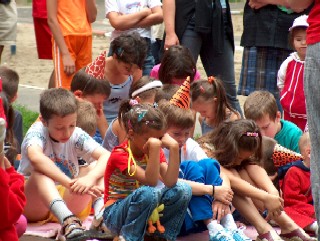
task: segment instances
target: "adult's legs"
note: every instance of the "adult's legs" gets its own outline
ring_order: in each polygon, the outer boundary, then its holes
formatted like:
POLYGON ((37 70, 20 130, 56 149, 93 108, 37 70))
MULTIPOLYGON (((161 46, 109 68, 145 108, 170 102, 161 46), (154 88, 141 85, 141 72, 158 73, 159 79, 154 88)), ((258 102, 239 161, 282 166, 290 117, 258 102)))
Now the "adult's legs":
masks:
MULTIPOLYGON (((320 105, 320 97, 319 92, 320 84, 319 80, 320 72, 320 57, 319 53, 320 49, 320 43, 312 45, 307 46, 307 52, 305 64, 304 81, 304 86, 307 106, 308 126, 310 134, 311 144, 311 179, 313 199, 317 220, 319 224, 320 220, 320 188, 320 162, 319 164, 320 156, 320 148, 319 150, 320 142, 320 105)), ((320 230, 318 227, 318 234, 320 230)))

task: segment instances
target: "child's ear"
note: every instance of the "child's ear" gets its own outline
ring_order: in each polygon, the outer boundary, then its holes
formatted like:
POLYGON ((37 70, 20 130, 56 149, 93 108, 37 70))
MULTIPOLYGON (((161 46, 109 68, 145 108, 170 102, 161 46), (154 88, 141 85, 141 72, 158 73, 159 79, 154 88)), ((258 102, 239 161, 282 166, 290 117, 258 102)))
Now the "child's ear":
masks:
POLYGON ((83 92, 81 90, 77 90, 73 92, 76 98, 78 98, 82 99, 83 95, 83 92))
POLYGON ((281 113, 282 112, 278 111, 277 110, 275 122, 279 122, 281 118, 281 113))

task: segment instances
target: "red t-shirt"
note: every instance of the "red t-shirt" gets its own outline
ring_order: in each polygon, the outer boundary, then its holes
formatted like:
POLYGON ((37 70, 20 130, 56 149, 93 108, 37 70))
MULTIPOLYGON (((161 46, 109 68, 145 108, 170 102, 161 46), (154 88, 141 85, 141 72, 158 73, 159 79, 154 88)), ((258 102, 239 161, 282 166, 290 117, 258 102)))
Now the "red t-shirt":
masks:
POLYGON ((320 42, 320 0, 315 0, 314 5, 312 9, 309 14, 308 19, 309 26, 307 30, 307 44, 314 44, 320 42))
MULTIPOLYGON (((127 150, 128 148, 128 141, 126 141, 121 144, 113 149, 110 156, 105 173, 104 179, 105 185, 105 202, 110 199, 115 200, 124 198, 130 194, 139 187, 139 185, 136 180, 128 174, 128 164, 129 154, 127 150)), ((137 166, 145 169, 147 165, 147 158, 143 157, 138 157, 134 156, 137 166)), ((166 158, 162 149, 160 151, 160 163, 166 162, 166 158)), ((130 166, 133 166, 133 161, 131 159, 130 166)), ((134 170, 130 170, 131 174, 134 170)))

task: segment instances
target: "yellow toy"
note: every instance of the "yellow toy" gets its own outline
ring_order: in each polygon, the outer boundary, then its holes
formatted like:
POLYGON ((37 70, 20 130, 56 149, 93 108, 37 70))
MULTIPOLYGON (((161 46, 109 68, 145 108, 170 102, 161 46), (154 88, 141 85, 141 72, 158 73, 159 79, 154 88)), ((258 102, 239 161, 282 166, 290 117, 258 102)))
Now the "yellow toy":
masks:
POLYGON ((148 231, 151 235, 152 234, 157 230, 161 233, 164 233, 165 231, 164 225, 163 227, 160 222, 160 217, 164 216, 163 215, 159 213, 162 212, 164 209, 164 204, 162 204, 160 205, 154 209, 148 220, 148 231), (156 224, 156 228, 154 225, 152 224, 156 224))

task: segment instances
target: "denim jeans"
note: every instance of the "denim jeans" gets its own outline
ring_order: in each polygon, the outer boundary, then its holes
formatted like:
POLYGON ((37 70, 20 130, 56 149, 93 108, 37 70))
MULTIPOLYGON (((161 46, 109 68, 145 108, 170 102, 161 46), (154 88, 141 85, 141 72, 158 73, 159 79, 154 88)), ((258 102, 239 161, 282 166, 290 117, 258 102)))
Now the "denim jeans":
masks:
POLYGON ((147 186, 143 186, 134 191, 134 192, 124 199, 118 201, 104 210, 103 218, 106 225, 114 235, 122 235, 126 241, 143 241, 148 219, 154 209, 160 204, 164 204, 165 208, 162 212, 163 215, 160 219, 161 223, 165 228, 165 234, 156 233, 154 234, 169 240, 175 240, 180 231, 191 196, 191 187, 187 184, 179 181, 174 187, 170 188, 157 189, 157 188, 147 186))
MULTIPOLYGON (((221 54, 215 54, 213 50, 213 44, 212 33, 206 34, 198 33, 194 31, 195 24, 192 18, 189 22, 181 40, 181 44, 186 47, 190 50, 193 56, 195 61, 197 61, 199 54, 207 76, 214 76, 219 77, 223 83, 226 91, 229 102, 233 108, 239 112, 242 117, 242 111, 237 96, 235 80, 234 63, 234 57, 233 46, 230 40, 225 33, 224 49, 223 49, 221 54)), ((227 21, 225 15, 224 17, 225 21, 227 21)))
MULTIPOLYGON (((320 73, 320 42, 312 45, 308 45, 307 50, 305 63, 304 78, 304 88, 306 100, 307 112, 308 126, 310 135, 311 143, 311 177, 313 200, 314 206, 316 213, 316 217, 319 225, 320 221, 320 166, 319 162, 320 158, 320 94, 320 83, 319 79, 320 73)), ((318 233, 320 232, 320 228, 318 228, 318 233)))

